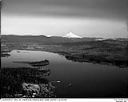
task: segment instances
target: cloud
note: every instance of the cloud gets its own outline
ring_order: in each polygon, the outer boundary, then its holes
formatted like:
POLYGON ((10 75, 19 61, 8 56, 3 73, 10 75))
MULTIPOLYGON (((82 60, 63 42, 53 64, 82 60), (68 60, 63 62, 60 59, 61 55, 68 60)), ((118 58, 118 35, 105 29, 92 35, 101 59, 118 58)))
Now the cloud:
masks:
POLYGON ((51 16, 74 17, 82 17, 99 18, 104 18, 123 19, 127 19, 128 13, 127 14, 128 8, 127 3, 128 5, 128 0, 4 0, 2 13, 18 15, 22 15, 39 16, 51 16))
POLYGON ((7 33, 18 33, 16 34, 23 33, 31 33, 35 34, 42 33, 50 34, 52 33, 56 34, 65 33, 71 31, 83 35, 83 37, 86 32, 89 36, 96 36, 117 37, 122 36, 126 37, 127 33, 127 27, 128 15, 127 10, 128 12, 128 0, 3 0, 2 3, 2 19, 3 25, 4 25, 2 30, 7 33), (34 21, 29 18, 34 18, 35 20, 34 21), (7 18, 7 20, 3 19, 7 18), (48 19, 46 18, 50 18, 50 20, 48 19), (16 18, 14 19, 11 18, 16 18), (108 23, 105 22, 107 21, 108 23))

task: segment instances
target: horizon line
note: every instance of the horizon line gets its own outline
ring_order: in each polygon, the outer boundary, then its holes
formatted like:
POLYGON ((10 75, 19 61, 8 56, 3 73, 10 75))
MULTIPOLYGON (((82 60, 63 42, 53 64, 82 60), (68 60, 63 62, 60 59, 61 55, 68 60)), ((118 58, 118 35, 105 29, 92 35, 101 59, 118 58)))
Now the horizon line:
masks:
MULTIPOLYGON (((58 36, 52 35, 54 36, 50 35, 52 36, 43 35, 39 34, 39 35, 25 34, 26 35, 13 34, 1 34, 2 37, 2 35, 11 36, 39 36, 52 37, 59 37, 66 38, 66 37, 60 36, 56 35, 58 36)), ((128 37, 119 37, 115 38, 111 37, 112 38, 108 37, 89 37, 85 36, 87 37, 80 37, 83 38, 97 38, 110 39, 120 39, 118 38, 128 39, 128 37)))

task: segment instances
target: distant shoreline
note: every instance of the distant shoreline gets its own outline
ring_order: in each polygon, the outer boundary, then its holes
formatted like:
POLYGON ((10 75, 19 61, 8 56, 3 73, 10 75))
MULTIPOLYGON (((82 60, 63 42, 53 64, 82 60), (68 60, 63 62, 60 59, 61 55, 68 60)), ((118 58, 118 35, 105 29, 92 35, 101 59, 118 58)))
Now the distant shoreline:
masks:
POLYGON ((52 37, 48 38, 44 36, 38 37, 32 37, 26 36, 28 37, 12 36, 2 36, 1 41, 1 51, 5 50, 12 50, 16 49, 27 50, 32 50, 45 51, 57 53, 62 55, 65 56, 66 59, 78 62, 86 62, 104 64, 110 64, 123 68, 128 67, 128 57, 127 59, 128 53, 128 43, 127 39, 123 40, 114 40, 110 39, 99 41, 92 39, 88 39, 84 38, 80 39, 70 39, 59 37, 52 37))

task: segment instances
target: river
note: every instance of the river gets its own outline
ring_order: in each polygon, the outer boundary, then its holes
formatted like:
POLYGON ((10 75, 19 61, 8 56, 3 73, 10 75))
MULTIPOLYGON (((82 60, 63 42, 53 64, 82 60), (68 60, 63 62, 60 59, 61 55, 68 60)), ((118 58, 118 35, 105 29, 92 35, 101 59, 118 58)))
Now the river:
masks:
POLYGON ((51 63, 47 66, 43 66, 51 70, 51 74, 48 76, 47 77, 48 80, 53 81, 60 81, 60 83, 55 84, 57 97, 68 97, 72 98, 76 97, 80 97, 82 98, 87 97, 91 98, 92 97, 96 98, 99 97, 124 97, 128 96, 128 68, 120 68, 115 66, 109 65, 105 65, 90 63, 86 62, 82 63, 78 62, 74 62, 70 60, 68 60, 62 55, 60 55, 56 53, 47 52, 43 51, 38 51, 18 50, 14 50, 10 52, 10 55, 12 56, 6 57, 2 57, 1 60, 1 67, 4 68, 15 68, 26 67, 30 67, 29 65, 21 63, 13 63, 16 61, 39 61, 47 59, 51 63))

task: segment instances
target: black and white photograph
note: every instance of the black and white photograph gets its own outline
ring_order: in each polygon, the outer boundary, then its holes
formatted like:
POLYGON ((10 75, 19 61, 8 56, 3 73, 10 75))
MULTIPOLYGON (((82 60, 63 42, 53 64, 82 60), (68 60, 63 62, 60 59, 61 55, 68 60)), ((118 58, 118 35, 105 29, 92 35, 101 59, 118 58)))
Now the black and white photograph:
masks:
POLYGON ((1 16, 1 33, 0 37, 1 41, 1 68, 0 73, 1 77, 1 98, 47 98, 88 99, 93 99, 97 98, 102 99, 120 98, 127 99, 128 97, 128 0, 0 0, 1 16))

